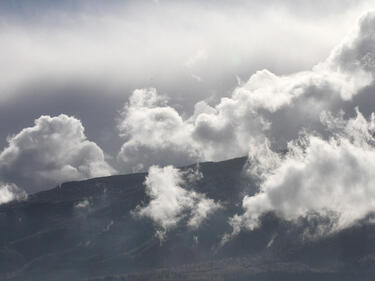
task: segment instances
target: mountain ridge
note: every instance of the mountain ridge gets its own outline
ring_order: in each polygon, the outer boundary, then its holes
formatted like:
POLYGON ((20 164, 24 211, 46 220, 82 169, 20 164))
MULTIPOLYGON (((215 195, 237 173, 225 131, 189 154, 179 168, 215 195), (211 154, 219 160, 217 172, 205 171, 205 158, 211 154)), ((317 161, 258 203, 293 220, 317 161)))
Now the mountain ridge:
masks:
MULTIPOLYGON (((184 220, 174 229, 170 230, 162 244, 155 235, 154 225, 150 219, 133 217, 132 211, 139 205, 148 201, 144 185, 146 173, 120 175, 68 182, 50 190, 33 194, 25 201, 12 203, 0 206, 0 227, 7 230, 0 233, 0 280, 57 280, 196 280, 320 280, 351 280, 355 277, 361 280, 370 280, 374 273, 375 255, 375 229, 373 225, 361 224, 331 236, 311 241, 303 239, 304 221, 298 225, 280 220, 274 213, 268 213, 262 217, 261 227, 253 231, 243 231, 223 246, 219 247, 223 234, 232 232, 227 218, 242 212, 241 201, 244 194, 252 195, 257 192, 257 184, 242 170, 248 158, 243 157, 219 162, 208 162, 198 165, 203 177, 192 189, 204 193, 207 197, 222 203, 224 207, 217 211, 196 230, 190 230, 184 224, 184 220)), ((190 165, 180 169, 185 170, 196 166, 190 165)))

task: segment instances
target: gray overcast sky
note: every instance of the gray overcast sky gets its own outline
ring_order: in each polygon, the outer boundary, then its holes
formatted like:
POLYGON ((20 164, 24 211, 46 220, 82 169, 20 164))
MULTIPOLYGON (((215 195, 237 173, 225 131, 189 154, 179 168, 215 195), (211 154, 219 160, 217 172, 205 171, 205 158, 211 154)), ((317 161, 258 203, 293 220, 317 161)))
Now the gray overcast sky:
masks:
POLYGON ((227 95, 236 85, 236 75, 246 81, 255 70, 266 68, 276 73, 286 73, 310 68, 328 55, 330 50, 344 35, 367 6, 365 1, 213 1, 50 1, 46 0, 32 1, 0 1, 1 20, 0 25, 0 73, 2 77, 0 84, 1 95, 0 102, 0 144, 4 147, 6 136, 32 124, 33 120, 42 114, 52 114, 67 113, 78 117, 83 121, 88 136, 110 153, 115 153, 119 146, 114 118, 133 89, 153 86, 170 97, 180 110, 190 112, 194 103, 199 100, 227 95))
POLYGON ((305 0, 289 1, 274 0, 260 1, 162 1, 78 1, 68 0, 62 1, 42 0, 34 1, 0 1, 0 144, 3 149, 7 146, 7 137, 18 133, 24 128, 33 126, 33 121, 43 115, 55 116, 63 113, 81 120, 88 138, 102 148, 112 165, 116 166, 116 158, 125 140, 119 136, 118 124, 122 110, 134 89, 154 87, 159 93, 168 97, 168 103, 184 118, 189 118, 196 102, 204 100, 211 105, 217 104, 222 96, 230 96, 240 81, 246 81, 258 70, 267 69, 279 76, 310 69, 328 57, 332 49, 355 27, 360 16, 373 7, 374 1, 334 0, 309 1, 305 0))

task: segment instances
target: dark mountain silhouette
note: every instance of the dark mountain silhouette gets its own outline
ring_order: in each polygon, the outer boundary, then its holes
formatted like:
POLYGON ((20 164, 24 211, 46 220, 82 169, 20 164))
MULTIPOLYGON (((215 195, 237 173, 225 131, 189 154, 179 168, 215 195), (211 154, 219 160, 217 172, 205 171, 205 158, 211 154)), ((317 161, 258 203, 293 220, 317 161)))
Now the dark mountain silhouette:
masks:
POLYGON ((170 231, 162 245, 154 234, 155 228, 150 220, 135 218, 130 212, 138 205, 148 200, 143 184, 145 177, 144 173, 114 176, 67 183, 53 189, 32 195, 24 202, 14 202, 0 206, 0 280, 55 280, 148 280, 152 281, 161 280, 263 280, 320 280, 375 280, 375 226, 367 224, 360 224, 332 236, 313 240, 304 238, 305 225, 303 221, 297 225, 282 221, 271 213, 264 216, 260 228, 251 232, 244 231, 222 247, 218 247, 223 234, 232 231, 227 221, 230 216, 241 212, 241 201, 244 194, 254 194, 257 190, 256 186, 242 171, 247 158, 239 158, 217 163, 210 162, 199 164, 204 177, 194 188, 212 198, 219 201, 225 206, 204 222, 198 230, 192 231, 182 224, 174 230, 170 231), (82 208, 76 206, 84 202, 89 206, 82 208))

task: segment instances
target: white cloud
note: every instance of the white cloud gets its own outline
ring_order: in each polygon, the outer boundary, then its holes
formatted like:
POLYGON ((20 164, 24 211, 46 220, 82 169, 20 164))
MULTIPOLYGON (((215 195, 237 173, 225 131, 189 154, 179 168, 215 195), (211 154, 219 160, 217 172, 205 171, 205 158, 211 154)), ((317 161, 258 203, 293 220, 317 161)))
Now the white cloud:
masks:
MULTIPOLYGON (((368 122, 357 110, 357 117, 346 121, 339 116, 333 118, 331 114, 324 114, 322 118, 331 128, 335 127, 336 135, 328 140, 309 134, 304 137, 301 142, 290 143, 290 152, 280 159, 272 170, 266 172, 261 180, 259 193, 252 196, 245 196, 242 203, 244 213, 231 218, 230 222, 233 228, 233 235, 237 234, 243 228, 251 230, 259 227, 261 216, 268 212, 273 212, 282 219, 295 222, 302 218, 312 218, 318 216, 322 218, 328 218, 330 223, 326 225, 322 224, 314 235, 322 235, 331 233, 351 226, 371 213, 375 211, 375 178, 374 174, 375 164, 374 113, 368 122)), ((262 154, 263 162, 275 159, 270 154, 262 154)), ((224 241, 229 238, 231 236, 225 236, 224 241)))
POLYGON ((180 165, 199 160, 221 160, 245 155, 248 151, 250 143, 263 142, 266 136, 270 139, 271 143, 283 147, 288 141, 297 137, 302 126, 315 130, 323 130, 319 116, 321 111, 341 108, 364 88, 372 84, 374 71, 362 62, 360 56, 350 56, 345 53, 361 53, 365 45, 367 52, 375 52, 375 44, 371 44, 374 32, 372 23, 375 19, 375 13, 369 13, 360 22, 359 28, 333 50, 328 59, 317 65, 312 70, 281 76, 276 75, 267 70, 261 70, 252 75, 248 81, 235 89, 230 97, 221 99, 217 105, 213 106, 204 101, 197 103, 191 117, 187 118, 168 104, 165 98, 158 96, 155 89, 136 90, 125 107, 119 129, 127 138, 119 155, 119 159, 127 169, 136 167, 142 169, 158 163, 180 165))
POLYGON ((279 154, 272 151, 268 139, 265 139, 263 143, 256 142, 254 143, 250 143, 250 147, 249 152, 247 164, 247 170, 252 177, 256 180, 264 180, 265 177, 276 168, 277 168, 281 160, 279 154))
POLYGON ((90 206, 90 201, 87 199, 85 199, 81 201, 76 204, 75 205, 74 207, 78 209, 82 209, 86 208, 90 206))
POLYGON ((190 57, 189 57, 185 63, 185 66, 188 68, 192 68, 197 64, 202 61, 206 60, 208 56, 207 53, 208 52, 204 49, 199 49, 197 52, 190 57))
POLYGON ((150 202, 145 206, 138 206, 134 212, 135 215, 142 217, 148 217, 153 220, 157 228, 156 234, 162 241, 167 233, 170 229, 175 228, 179 222, 185 218, 188 218, 187 224, 190 228, 194 229, 198 228, 203 221, 211 214, 220 208, 220 204, 208 198, 203 194, 184 187, 186 185, 191 184, 195 181, 201 179, 201 174, 196 171, 182 171, 171 166, 167 166, 163 168, 156 166, 152 166, 149 170, 145 181, 146 193, 150 198, 150 202))
POLYGON ((360 19, 360 23, 348 38, 343 43, 335 48, 330 57, 329 60, 332 64, 338 66, 343 71, 354 72, 352 71, 365 70, 374 73, 374 60, 375 48, 374 46, 375 42, 374 27, 375 21, 374 10, 363 15, 360 19))
POLYGON ((213 199, 209 199, 204 196, 204 195, 197 193, 196 193, 192 195, 194 196, 196 201, 194 207, 192 207, 191 216, 188 222, 188 226, 192 228, 193 229, 197 229, 205 219, 219 208, 221 208, 220 204, 216 203, 213 199))
POLYGON ((22 200, 27 198, 27 194, 21 189, 14 184, 12 184, 0 183, 0 205, 3 204, 16 200, 22 200))
POLYGON ((191 163, 199 159, 198 151, 195 147, 191 137, 191 125, 185 123, 182 118, 175 109, 166 105, 166 99, 160 96, 158 96, 155 89, 146 89, 142 90, 135 90, 128 103, 124 108, 123 119, 119 125, 120 132, 126 140, 122 147, 118 157, 119 162, 123 164, 126 171, 134 171, 146 169, 152 165, 173 163, 178 165, 191 163))
POLYGON ((55 117, 45 116, 36 119, 33 127, 26 128, 8 139, 8 145, 0 154, 0 177, 4 180, 15 183, 30 193, 51 188, 55 185, 64 181, 82 179, 99 176, 106 176, 115 172, 104 159, 103 151, 93 142, 87 140, 84 132, 84 128, 78 119, 64 115, 60 115, 55 117))

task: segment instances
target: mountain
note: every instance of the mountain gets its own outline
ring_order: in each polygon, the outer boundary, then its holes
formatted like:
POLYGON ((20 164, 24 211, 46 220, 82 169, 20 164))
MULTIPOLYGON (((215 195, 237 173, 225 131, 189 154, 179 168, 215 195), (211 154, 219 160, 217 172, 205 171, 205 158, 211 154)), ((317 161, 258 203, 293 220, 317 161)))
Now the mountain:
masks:
POLYGON ((238 158, 217 163, 209 162, 199 164, 203 177, 193 188, 222 203, 224 207, 216 212, 195 231, 189 230, 182 224, 168 233, 162 244, 154 234, 155 230, 151 220, 134 217, 131 212, 140 204, 149 200, 145 193, 144 181, 146 174, 142 173, 90 179, 83 181, 69 182, 50 190, 31 195, 26 201, 8 203, 0 206, 0 280, 55 280, 127 280, 131 281, 182 280, 198 281, 217 280, 289 280, 375 280, 375 226, 363 223, 325 238, 308 239, 303 235, 307 222, 301 221, 298 225, 284 222, 271 213, 263 216, 261 227, 253 231, 244 231, 223 246, 219 246, 223 234, 231 231, 228 221, 229 217, 241 212, 241 201, 244 194, 255 194, 257 190, 256 184, 242 171, 247 158, 238 158))

